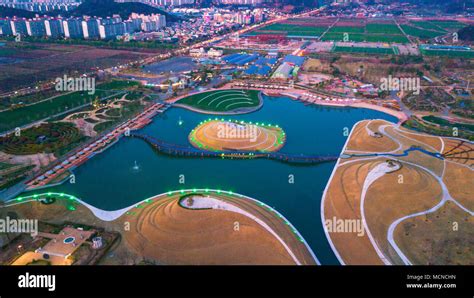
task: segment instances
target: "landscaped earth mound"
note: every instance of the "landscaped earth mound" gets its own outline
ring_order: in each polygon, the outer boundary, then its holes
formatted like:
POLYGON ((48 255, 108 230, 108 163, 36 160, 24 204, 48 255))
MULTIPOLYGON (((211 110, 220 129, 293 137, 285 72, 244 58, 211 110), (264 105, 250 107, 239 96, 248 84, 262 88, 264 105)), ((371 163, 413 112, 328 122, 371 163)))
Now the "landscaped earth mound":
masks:
POLYGON ((219 90, 200 93, 186 97, 178 101, 177 104, 202 112, 209 112, 226 114, 227 113, 244 113, 253 111, 257 109, 261 106, 261 101, 259 93, 261 91, 253 90, 230 89, 228 90, 219 90))

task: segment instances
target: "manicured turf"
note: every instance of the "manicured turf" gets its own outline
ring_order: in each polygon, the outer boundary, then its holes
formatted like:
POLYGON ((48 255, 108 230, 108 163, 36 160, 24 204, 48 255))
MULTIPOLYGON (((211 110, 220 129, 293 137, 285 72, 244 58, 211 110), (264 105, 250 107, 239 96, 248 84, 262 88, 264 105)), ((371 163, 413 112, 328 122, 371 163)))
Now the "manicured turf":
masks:
POLYGON ((396 43, 408 43, 409 41, 406 36, 402 35, 394 35, 376 34, 373 34, 369 35, 365 35, 365 41, 370 42, 384 42, 391 43, 389 42, 396 43))
POLYGON ((2 162, 0 162, 0 170, 4 170, 10 168, 14 166, 14 164, 10 164, 2 162))
POLYGON ((428 116, 423 116, 422 119, 429 122, 437 124, 442 126, 455 127, 462 129, 468 130, 474 132, 474 125, 466 123, 461 123, 451 122, 445 119, 436 116, 430 115, 428 116))
POLYGON ((259 91, 255 90, 248 90, 232 89, 230 90, 219 90, 201 93, 189 96, 178 101, 178 103, 187 105, 191 107, 207 111, 224 112, 230 112, 239 109, 257 107, 259 104, 259 91))
POLYGON ((339 26, 334 26, 327 32, 330 33, 346 33, 344 32, 351 33, 364 33, 365 29, 364 27, 357 27, 339 26))
POLYGON ((399 35, 403 34, 396 24, 386 24, 374 23, 372 24, 367 24, 365 28, 366 29, 366 33, 373 34, 373 33, 392 34, 399 35))
MULTIPOLYGON (((365 26, 354 27, 348 26, 334 26, 320 39, 324 41, 343 41, 344 33, 349 33, 349 41, 360 42, 364 41, 371 42, 381 42, 408 43, 409 41, 403 34, 397 25, 384 23, 372 23, 365 26)), ((325 26, 303 26, 291 24, 273 24, 252 32, 245 34, 249 36, 276 34, 283 34, 290 37, 295 36, 318 37, 323 34, 327 27, 325 26)))
POLYGON ((49 153, 57 153, 61 156, 65 148, 69 149, 75 144, 84 140, 84 138, 73 124, 69 123, 45 123, 37 127, 33 127, 22 131, 20 136, 15 136, 14 133, 0 139, 0 150, 7 153, 19 155, 26 155, 44 152, 49 153), (39 137, 44 138, 42 141, 39 137))
POLYGON ((411 22, 414 26, 419 27, 424 29, 428 29, 443 32, 447 32, 441 27, 436 25, 435 23, 427 21, 413 21, 411 22))
POLYGON ((347 47, 337 46, 332 50, 335 52, 357 53, 376 54, 394 54, 394 52, 393 48, 379 48, 359 47, 347 47))
POLYGON ((426 30, 408 25, 401 25, 406 34, 416 37, 424 39, 428 39, 436 37, 445 34, 444 32, 426 30))
MULTIPOLYGON (((388 43, 392 42, 397 43, 409 43, 408 39, 403 35, 399 35, 377 34, 372 34, 350 33, 348 31, 348 35, 349 41, 360 42, 366 41, 367 42, 383 42, 388 43)), ((328 33, 323 36, 321 40, 326 41, 343 41, 344 33, 334 33, 336 32, 328 33)))
POLYGON ((453 20, 451 21, 438 21, 434 20, 430 22, 444 29, 459 29, 463 28, 467 26, 467 24, 453 20))
POLYGON ((449 50, 429 50, 420 48, 421 53, 426 56, 444 56, 456 58, 470 58, 468 59, 474 58, 474 51, 449 50))
POLYGON ((139 83, 127 81, 112 81, 97 86, 95 93, 96 94, 90 95, 85 91, 75 92, 55 97, 35 104, 6 111, 0 113, 0 132, 9 130, 35 121, 40 120, 71 109, 77 107, 87 104, 97 98, 100 99, 117 93, 130 87, 137 85, 139 83))
POLYGON ((276 34, 281 33, 287 34, 289 36, 318 36, 322 34, 328 27, 312 26, 301 26, 289 24, 272 24, 261 28, 257 31, 251 32, 249 35, 276 34))
MULTIPOLYGON (((343 41, 344 39, 344 33, 337 33, 333 32, 329 33, 328 31, 322 38, 323 41, 343 41)), ((348 41, 360 42, 364 41, 364 36, 363 34, 355 33, 348 33, 348 41)))

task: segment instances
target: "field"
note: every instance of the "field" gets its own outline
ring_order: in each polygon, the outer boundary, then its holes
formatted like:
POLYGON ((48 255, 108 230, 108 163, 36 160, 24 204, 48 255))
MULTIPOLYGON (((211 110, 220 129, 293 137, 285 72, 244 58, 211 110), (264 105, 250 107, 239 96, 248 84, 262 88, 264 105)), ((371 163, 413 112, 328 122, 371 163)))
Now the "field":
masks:
POLYGON ((186 97, 178 101, 177 103, 195 109, 205 112, 222 112, 233 113, 244 112, 256 109, 260 104, 259 91, 251 90, 229 89, 231 90, 223 90, 204 92, 186 97))
POLYGON ((69 110, 90 104, 93 100, 97 98, 101 99, 114 96, 124 92, 127 88, 135 86, 139 83, 125 81, 113 81, 96 86, 97 87, 95 94, 91 95, 86 91, 81 91, 69 93, 48 99, 34 104, 0 112, 0 132, 9 130, 18 127, 68 111, 69 110))
POLYGON ((384 254, 390 256, 395 262, 399 257, 391 251, 391 247, 387 240, 387 236, 390 225, 398 219, 404 216, 429 209, 438 203, 442 194, 441 188, 434 177, 428 173, 416 167, 404 164, 400 170, 393 173, 387 174, 381 177, 372 184, 366 195, 365 202, 365 217, 373 237, 377 240, 377 244, 384 254), (403 183, 399 183, 400 174, 403 178, 403 183), (390 208, 384 208, 384 206, 390 206, 390 208))
POLYGON ((392 22, 388 23, 357 23, 356 26, 346 26, 347 21, 340 21, 334 26, 324 35, 322 36, 321 40, 326 41, 344 41, 344 33, 347 33, 348 41, 361 42, 373 42, 396 43, 408 43, 409 41, 400 30, 397 25, 392 22))
POLYGON ((416 130, 422 132, 426 132, 435 135, 453 137, 454 127, 458 127, 457 136, 458 137, 470 140, 474 140, 474 136, 473 132, 460 126, 452 125, 454 124, 444 125, 436 124, 429 121, 425 121, 417 117, 412 116, 402 125, 405 127, 416 130))
POLYGON ((434 212, 414 217, 408 219, 398 226, 395 232, 395 240, 410 260, 416 264, 435 265, 473 265, 474 251, 472 248, 474 245, 474 217, 469 215, 452 202, 448 201, 439 209, 434 212), (454 228, 456 222, 457 228, 454 228))
POLYGON ((466 26, 466 24, 452 20, 453 21, 445 20, 447 21, 427 20, 421 21, 410 21, 404 24, 400 24, 405 33, 411 36, 424 40, 434 38, 438 36, 444 35, 450 32, 454 32, 466 26))
POLYGON ((463 58, 470 59, 474 58, 474 50, 467 51, 465 50, 442 50, 426 49, 422 47, 420 47, 420 51, 423 55, 428 56, 443 56, 457 58, 463 58))
POLYGON ((254 33, 259 34, 275 34, 275 33, 279 34, 283 33, 289 36, 300 36, 317 37, 323 33, 328 27, 305 26, 300 26, 289 24, 272 24, 261 28, 254 33))
POLYGON ((374 54, 380 54, 384 55, 395 54, 395 52, 393 48, 392 47, 388 48, 384 48, 364 47, 357 47, 339 46, 335 46, 333 50, 333 52, 352 53, 374 54))
POLYGON ((214 151, 230 150, 249 151, 258 151, 271 152, 278 151, 284 145, 285 139, 285 134, 280 127, 261 124, 253 124, 236 121, 229 121, 209 120, 201 124, 192 131, 189 136, 189 140, 193 146, 202 149, 214 151))
POLYGON ((36 84, 41 81, 48 81, 66 74, 72 76, 93 71, 99 68, 105 68, 149 57, 152 54, 146 53, 138 53, 134 51, 97 48, 89 46, 75 45, 41 44, 20 43, 22 44, 7 43, 0 54, 0 57, 4 57, 17 60, 18 62, 11 64, 0 64, 0 93, 11 91, 19 88, 36 84))
POLYGON ((367 122, 366 126, 362 125, 359 125, 353 128, 352 136, 348 142, 346 150, 351 151, 349 150, 360 151, 373 151, 386 152, 398 149, 398 146, 396 142, 386 136, 382 136, 379 138, 374 138, 367 133, 367 131, 376 132, 379 126, 389 124, 384 121, 378 120, 374 120, 367 122))
POLYGON ((291 37, 296 37, 319 38, 323 41, 344 41, 344 33, 348 34, 348 41, 363 42, 406 43, 411 42, 405 35, 405 34, 422 39, 429 39, 452 32, 458 29, 465 27, 466 25, 460 22, 452 21, 410 21, 402 20, 402 31, 394 21, 390 19, 384 19, 370 20, 350 18, 342 18, 337 21, 333 18, 300 18, 298 19, 291 19, 264 27, 249 33, 248 36, 267 34, 282 34, 291 37), (332 25, 332 26, 324 35, 323 33, 332 25))
MULTIPOLYGON (((222 210, 206 209, 195 210, 181 207, 177 199, 172 197, 158 200, 143 208, 135 209, 132 215, 124 216, 120 220, 131 222, 132 231, 124 235, 128 247, 147 258, 159 260, 166 264, 294 264, 294 262, 279 242, 268 232, 248 217, 241 214, 222 210), (239 223, 240 227, 239 231, 234 230, 235 221, 239 223)), ((225 201, 253 214, 264 211, 263 215, 257 215, 276 229, 284 231, 285 227, 271 218, 263 208, 257 208, 247 203, 227 197, 225 201)), ((298 243, 293 235, 293 243, 298 243)))
POLYGON ((337 32, 342 33, 364 33, 365 29, 364 27, 354 27, 338 26, 334 26, 327 32, 329 33, 333 33, 337 32))
POLYGON ((464 23, 453 20, 431 20, 433 21, 428 21, 432 24, 443 29, 460 29, 465 27, 468 26, 464 23))
POLYGON ((442 32, 446 32, 446 30, 444 29, 432 22, 426 21, 413 21, 410 23, 417 27, 419 27, 425 29, 438 31, 442 32))
POLYGON ((421 28, 416 27, 409 25, 401 25, 402 28, 406 34, 423 39, 430 39, 439 36, 446 34, 444 33, 446 32, 428 30, 421 28))
POLYGON ((396 24, 391 21, 376 23, 367 23, 363 20, 355 20, 351 19, 345 20, 340 20, 323 35, 322 35, 335 20, 322 18, 303 18, 287 20, 283 23, 273 24, 259 29, 248 34, 249 35, 276 34, 283 34, 289 37, 319 37, 324 41, 344 41, 344 33, 347 33, 350 41, 360 42, 365 41, 369 42, 404 43, 408 43, 409 41, 396 24))

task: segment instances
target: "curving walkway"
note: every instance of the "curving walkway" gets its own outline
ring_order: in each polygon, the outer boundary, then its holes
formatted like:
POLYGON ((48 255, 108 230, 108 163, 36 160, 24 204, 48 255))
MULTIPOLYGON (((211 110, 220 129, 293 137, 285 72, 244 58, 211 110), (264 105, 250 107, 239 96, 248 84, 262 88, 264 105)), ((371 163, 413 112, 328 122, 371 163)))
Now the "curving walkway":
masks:
POLYGON ((293 154, 274 152, 248 151, 229 150, 219 151, 210 151, 174 144, 170 144, 146 135, 135 133, 130 133, 130 137, 140 138, 148 143, 161 152, 177 156, 190 157, 208 157, 221 158, 225 157, 246 159, 263 158, 271 159, 289 163, 312 164, 338 160, 339 156, 337 155, 317 155, 293 154))

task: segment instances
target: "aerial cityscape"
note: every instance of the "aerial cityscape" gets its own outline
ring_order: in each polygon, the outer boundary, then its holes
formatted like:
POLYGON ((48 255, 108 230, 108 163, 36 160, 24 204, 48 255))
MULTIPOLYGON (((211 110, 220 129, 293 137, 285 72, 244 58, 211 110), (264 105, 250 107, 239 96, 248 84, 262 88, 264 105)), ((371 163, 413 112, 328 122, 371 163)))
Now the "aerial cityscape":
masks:
POLYGON ((0 0, 0 265, 416 265, 474 265, 474 3, 466 0, 439 1, 347 0, 0 0))

